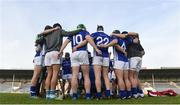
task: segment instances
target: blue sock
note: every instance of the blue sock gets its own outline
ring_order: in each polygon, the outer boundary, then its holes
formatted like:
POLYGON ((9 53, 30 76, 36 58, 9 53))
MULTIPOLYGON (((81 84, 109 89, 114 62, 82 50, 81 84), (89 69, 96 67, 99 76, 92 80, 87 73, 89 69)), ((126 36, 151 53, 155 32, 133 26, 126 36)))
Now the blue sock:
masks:
POLYGON ((131 88, 132 94, 133 96, 133 94, 137 94, 137 88, 131 88))
POLYGON ((90 93, 86 93, 86 98, 90 98, 91 96, 91 94, 90 93))
POLYGON ((141 90, 138 86, 137 90, 137 94, 138 93, 142 94, 143 93, 142 88, 141 90))
POLYGON ((126 97, 128 98, 132 96, 132 92, 127 90, 126 93, 126 97))
POLYGON ((105 92, 106 97, 109 97, 110 95, 110 90, 106 90, 106 94, 105 92))
POLYGON ((119 90, 119 97, 122 98, 126 97, 126 91, 124 90, 119 90))
POLYGON ((96 95, 97 98, 101 98, 102 97, 101 92, 97 92, 96 95))
POLYGON ((72 98, 76 98, 77 100, 77 93, 73 93, 72 98))
POLYGON ((37 96, 36 90, 36 86, 31 86, 30 89, 30 95, 33 96, 37 96))

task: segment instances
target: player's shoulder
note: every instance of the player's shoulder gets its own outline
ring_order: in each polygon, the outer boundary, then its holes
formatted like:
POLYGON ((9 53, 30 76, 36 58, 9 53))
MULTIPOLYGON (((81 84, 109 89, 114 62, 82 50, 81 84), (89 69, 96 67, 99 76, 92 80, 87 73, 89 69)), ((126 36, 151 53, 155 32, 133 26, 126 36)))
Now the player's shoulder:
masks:
POLYGON ((83 30, 79 32, 82 34, 88 34, 90 33, 86 30, 83 30))

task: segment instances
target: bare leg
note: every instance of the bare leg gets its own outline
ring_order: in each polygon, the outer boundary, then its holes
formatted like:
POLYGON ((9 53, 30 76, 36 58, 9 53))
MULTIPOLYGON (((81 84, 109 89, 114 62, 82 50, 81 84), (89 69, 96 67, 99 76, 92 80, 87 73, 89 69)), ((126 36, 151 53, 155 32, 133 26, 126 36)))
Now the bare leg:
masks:
POLYGON ((100 65, 94 65, 94 69, 95 79, 96 88, 97 92, 101 92, 101 73, 102 69, 100 65))
POLYGON ((89 74, 89 65, 81 65, 81 68, 83 73, 84 81, 84 85, 86 92, 86 93, 90 93, 90 88, 91 86, 89 74))
POLYGON ((72 82, 71 83, 72 93, 77 93, 78 81, 77 82, 79 70, 79 66, 75 66, 73 67, 72 68, 72 82))

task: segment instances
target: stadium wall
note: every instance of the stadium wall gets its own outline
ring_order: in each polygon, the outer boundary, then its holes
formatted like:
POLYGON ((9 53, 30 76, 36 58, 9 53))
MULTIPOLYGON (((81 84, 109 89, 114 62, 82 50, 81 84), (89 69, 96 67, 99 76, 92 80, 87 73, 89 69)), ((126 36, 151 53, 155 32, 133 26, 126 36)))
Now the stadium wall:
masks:
MULTIPOLYGON (((155 82, 164 82, 162 81, 166 82, 169 81, 180 82, 180 69, 144 69, 140 71, 139 76, 143 82, 144 81, 150 82, 154 79, 155 82)), ((33 70, 28 69, 30 70, 24 69, 25 70, 11 69, 0 69, 0 80, 1 84, 3 82, 9 82, 13 80, 13 75, 14 77, 14 81, 25 81, 29 82, 31 79, 33 74, 33 70)))

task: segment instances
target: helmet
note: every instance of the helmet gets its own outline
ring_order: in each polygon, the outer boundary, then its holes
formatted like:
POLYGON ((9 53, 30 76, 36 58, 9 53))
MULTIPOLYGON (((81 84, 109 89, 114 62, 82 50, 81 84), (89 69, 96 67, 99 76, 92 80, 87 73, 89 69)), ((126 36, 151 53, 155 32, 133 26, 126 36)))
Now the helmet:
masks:
POLYGON ((79 24, 77 27, 77 29, 84 29, 85 31, 86 28, 84 24, 79 24))

